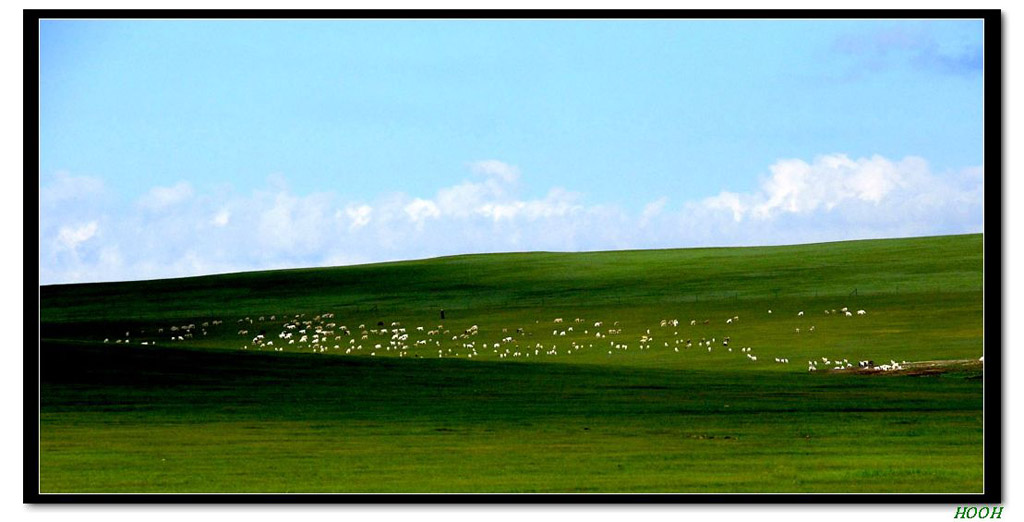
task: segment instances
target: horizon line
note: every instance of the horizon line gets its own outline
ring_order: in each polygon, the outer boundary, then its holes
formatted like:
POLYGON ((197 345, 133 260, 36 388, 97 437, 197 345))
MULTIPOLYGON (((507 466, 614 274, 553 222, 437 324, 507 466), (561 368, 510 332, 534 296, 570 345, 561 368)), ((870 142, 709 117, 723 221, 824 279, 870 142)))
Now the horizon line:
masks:
POLYGON ((542 250, 514 251, 474 252, 417 258, 399 259, 350 264, 260 269, 210 273, 184 276, 103 281, 38 284, 38 288, 63 286, 134 283, 141 282, 169 281, 242 274, 254 274, 258 273, 343 268, 418 262, 456 258, 460 257, 529 254, 592 254, 686 250, 706 250, 793 247, 872 241, 884 241, 947 238, 963 236, 984 236, 984 231, 966 233, 913 236, 847 239, 798 243, 728 246, 702 246, 655 248, 637 248, 594 250, 562 251, 542 250))

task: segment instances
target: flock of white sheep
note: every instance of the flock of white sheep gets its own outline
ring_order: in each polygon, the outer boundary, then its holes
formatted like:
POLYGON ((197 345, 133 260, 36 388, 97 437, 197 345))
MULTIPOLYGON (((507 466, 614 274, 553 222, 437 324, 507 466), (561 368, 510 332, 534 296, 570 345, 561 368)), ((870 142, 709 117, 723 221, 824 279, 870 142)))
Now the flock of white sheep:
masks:
MULTIPOLYGON (((220 325, 224 322, 220 320, 213 320, 200 323, 199 328, 195 323, 191 323, 182 325, 173 325, 166 328, 162 327, 157 327, 155 336, 150 331, 146 341, 137 341, 141 345, 156 345, 158 339, 166 339, 172 342, 190 340, 194 338, 196 333, 202 336, 207 336, 209 328, 220 325)), ((117 344, 131 344, 131 331, 127 330, 124 334, 123 338, 115 338, 114 342, 117 344)), ((147 330, 143 329, 138 332, 143 335, 147 334, 147 330)), ((108 343, 112 340, 109 337, 104 339, 103 343, 108 343)))
MULTIPOLYGON (((550 321, 550 337, 539 319, 529 328, 504 328, 483 334, 476 323, 465 329, 455 329, 442 324, 419 325, 409 330, 399 321, 380 321, 375 324, 360 323, 351 328, 337 322, 334 313, 323 313, 310 316, 301 313, 292 315, 263 315, 238 319, 239 329, 237 335, 245 340, 239 349, 282 352, 333 353, 353 355, 389 355, 401 357, 530 358, 566 356, 583 352, 600 353, 607 357, 630 353, 642 353, 654 350, 676 353, 733 353, 752 364, 760 361, 753 345, 736 347, 730 335, 700 335, 704 332, 727 330, 739 322, 739 315, 732 315, 717 319, 697 318, 681 321, 677 318, 663 318, 636 333, 625 333, 620 321, 588 320, 578 316, 568 321, 559 316, 550 321), (719 325, 719 329, 705 329, 713 324, 719 325)), ((907 361, 891 359, 880 364, 870 360, 851 361, 848 357, 825 356, 807 360, 807 372, 899 372, 906 368, 907 361)), ((139 330, 135 344, 156 345, 158 341, 183 342, 201 338, 223 323, 219 318, 208 321, 169 325, 149 332, 139 330)), ((866 316, 868 311, 843 308, 822 310, 825 316, 847 317, 866 316)), ((125 331, 123 336, 115 336, 113 343, 132 343, 132 331, 125 331)), ((790 358, 783 355, 764 360, 779 364, 790 364, 790 358)), ((795 328, 795 334, 815 332, 815 324, 806 324, 804 328, 795 328)), ((801 310, 795 313, 799 319, 807 315, 801 310)), ((772 316, 774 310, 768 309, 767 315, 772 316)), ((109 336, 103 343, 113 342, 109 336)))
MULTIPOLYGON (((568 321, 561 317, 552 319, 549 337, 538 319, 532 327, 505 328, 484 334, 476 324, 463 329, 454 329, 443 324, 414 326, 410 331, 399 321, 380 322, 349 327, 338 323, 333 313, 322 313, 308 318, 306 314, 257 316, 238 319, 237 335, 245 340, 239 349, 282 352, 331 353, 354 355, 411 357, 518 358, 534 358, 568 356, 582 352, 601 353, 608 357, 629 353, 642 353, 656 350, 674 353, 733 353, 751 363, 759 363, 759 358, 753 346, 736 347, 730 335, 702 335, 707 326, 716 323, 727 330, 740 322, 738 314, 715 320, 704 318, 685 321, 676 318, 662 319, 634 335, 624 334, 619 321, 589 321, 578 317, 568 321)), ((867 359, 852 363, 848 358, 822 356, 808 361, 807 371, 864 371, 883 372, 905 370, 906 361, 891 360, 881 365, 867 359)), ((210 329, 224 323, 221 319, 159 328, 138 344, 155 346, 157 338, 180 342, 207 335, 210 329)), ((824 310, 824 316, 851 317, 868 315, 864 309, 854 311, 844 307, 824 310)), ((115 343, 131 343, 131 331, 126 331, 123 337, 115 339, 115 343)), ((773 357, 774 364, 790 364, 790 357, 773 357)), ((815 332, 814 324, 805 327, 803 332, 815 332)), ((805 311, 796 312, 797 318, 805 318, 805 311)), ((801 334, 799 326, 794 333, 801 334)))

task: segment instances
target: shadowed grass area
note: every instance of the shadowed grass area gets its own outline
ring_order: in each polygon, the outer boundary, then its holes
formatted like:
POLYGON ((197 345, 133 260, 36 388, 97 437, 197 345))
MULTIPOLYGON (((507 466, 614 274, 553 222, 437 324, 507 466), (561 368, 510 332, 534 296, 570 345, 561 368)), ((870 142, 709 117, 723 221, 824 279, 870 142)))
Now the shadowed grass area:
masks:
POLYGON ((975 235, 763 248, 675 250, 570 254, 499 254, 353 267, 252 273, 127 283, 49 286, 41 288, 41 492, 977 492, 982 490, 982 369, 975 363, 919 375, 807 372, 808 360, 976 360, 982 349, 982 237, 975 235), (321 349, 310 341, 286 344, 286 320, 300 328, 330 330, 321 349), (191 338, 171 342, 171 329, 191 324, 191 338), (272 347, 251 342, 258 331, 279 343, 272 347), (391 344, 400 332, 410 336, 402 345, 391 344), (831 310, 867 310, 851 317, 831 310), (676 318, 679 326, 662 326, 660 320, 676 318), (710 351, 695 343, 715 339, 710 351), (757 362, 738 349, 750 346, 757 362))
POLYGON ((493 491, 901 491, 944 492, 981 489, 981 391, 969 374, 924 378, 788 375, 778 373, 673 371, 589 365, 511 364, 428 359, 407 360, 234 353, 61 344, 44 345, 42 440, 43 491, 318 491, 493 491))

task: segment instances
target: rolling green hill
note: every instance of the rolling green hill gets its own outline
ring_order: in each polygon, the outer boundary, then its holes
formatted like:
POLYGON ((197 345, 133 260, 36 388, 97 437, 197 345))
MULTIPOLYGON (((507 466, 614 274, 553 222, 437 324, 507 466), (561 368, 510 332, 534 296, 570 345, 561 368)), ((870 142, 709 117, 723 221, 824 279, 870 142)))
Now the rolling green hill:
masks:
POLYGON ((775 247, 472 255, 347 267, 242 273, 167 280, 41 287, 41 491, 250 492, 488 491, 495 492, 980 492, 982 461, 983 246, 981 234, 775 247), (859 371, 862 359, 876 366, 898 363, 898 371, 859 371))
POLYGON ((99 284, 45 286, 41 290, 43 323, 91 319, 189 318, 230 313, 263 314, 376 306, 396 311, 412 312, 462 308, 587 307, 598 305, 682 305, 705 299, 735 298, 769 303, 773 298, 846 297, 855 289, 862 295, 905 293, 980 292, 982 288, 982 235, 890 240, 871 240, 777 247, 688 249, 578 253, 534 253, 467 255, 415 261, 342 267, 254 272, 164 280, 99 284))

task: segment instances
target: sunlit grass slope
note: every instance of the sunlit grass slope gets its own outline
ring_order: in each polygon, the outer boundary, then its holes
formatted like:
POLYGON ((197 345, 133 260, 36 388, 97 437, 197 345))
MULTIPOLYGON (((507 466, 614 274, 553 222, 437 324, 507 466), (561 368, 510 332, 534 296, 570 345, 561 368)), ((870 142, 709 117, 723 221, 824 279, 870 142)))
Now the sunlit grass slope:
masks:
POLYGON ((247 273, 158 281, 42 287, 42 491, 374 491, 974 492, 982 490, 981 371, 976 359, 983 353, 982 236, 969 235, 777 247, 643 251, 566 254, 544 253, 477 255, 351 267, 247 273), (842 361, 971 361, 944 373, 825 371, 842 361), (821 369, 809 373, 809 359, 821 369))

